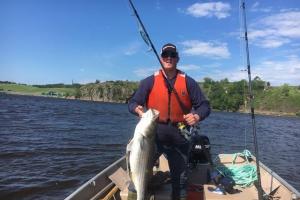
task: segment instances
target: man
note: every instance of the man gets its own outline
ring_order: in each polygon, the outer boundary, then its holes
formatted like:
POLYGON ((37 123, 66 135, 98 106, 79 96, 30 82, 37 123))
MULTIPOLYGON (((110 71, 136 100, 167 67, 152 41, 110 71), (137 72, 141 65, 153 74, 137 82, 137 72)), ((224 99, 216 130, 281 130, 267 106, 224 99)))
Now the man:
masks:
POLYGON ((187 140, 178 128, 178 123, 182 122, 187 126, 192 126, 205 119, 210 113, 210 108, 209 103, 205 97, 196 81, 176 68, 179 60, 179 56, 175 45, 168 43, 163 46, 161 52, 161 61, 163 66, 163 70, 161 70, 141 81, 138 89, 131 99, 130 99, 128 107, 130 112, 141 117, 144 112, 144 109, 154 108, 160 112, 157 128, 156 139, 156 143, 159 155, 163 153, 167 156, 171 174, 172 192, 172 199, 185 199, 186 195, 186 182, 187 160, 189 145, 187 140))

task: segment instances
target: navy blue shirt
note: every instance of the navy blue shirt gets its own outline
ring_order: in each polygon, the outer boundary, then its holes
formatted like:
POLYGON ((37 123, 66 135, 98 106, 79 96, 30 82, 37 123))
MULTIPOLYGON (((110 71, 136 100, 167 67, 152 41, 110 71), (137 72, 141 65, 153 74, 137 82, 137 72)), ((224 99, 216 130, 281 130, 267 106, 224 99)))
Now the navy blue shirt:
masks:
MULTIPOLYGON (((211 109, 210 108, 209 102, 206 98, 196 81, 190 77, 186 75, 186 83, 188 92, 191 99, 192 106, 193 108, 192 113, 198 114, 200 116, 200 120, 204 120, 210 113, 211 109)), ((135 109, 138 105, 143 105, 141 106, 145 107, 147 100, 151 90, 152 90, 154 83, 154 75, 152 75, 148 77, 141 81, 138 89, 133 96, 129 101, 128 106, 129 111, 137 116, 137 112, 136 114, 135 109)), ((173 79, 169 79, 169 83, 170 82, 173 87, 176 79, 176 75, 173 79)))

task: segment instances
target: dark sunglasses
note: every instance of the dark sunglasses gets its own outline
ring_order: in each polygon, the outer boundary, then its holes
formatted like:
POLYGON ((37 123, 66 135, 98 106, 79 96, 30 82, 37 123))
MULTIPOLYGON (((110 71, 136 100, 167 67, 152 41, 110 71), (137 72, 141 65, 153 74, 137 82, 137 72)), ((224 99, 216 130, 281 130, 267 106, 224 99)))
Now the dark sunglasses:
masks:
POLYGON ((178 57, 178 53, 176 52, 166 51, 162 53, 161 56, 163 58, 169 58, 167 57, 176 58, 178 57))

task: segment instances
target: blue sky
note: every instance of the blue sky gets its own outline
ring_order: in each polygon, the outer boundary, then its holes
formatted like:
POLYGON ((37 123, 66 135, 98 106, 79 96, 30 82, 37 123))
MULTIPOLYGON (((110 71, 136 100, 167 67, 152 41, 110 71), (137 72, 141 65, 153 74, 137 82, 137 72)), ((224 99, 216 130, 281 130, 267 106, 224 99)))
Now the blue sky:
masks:
MULTIPOLYGON (((83 83, 111 80, 125 80, 138 81, 153 73, 160 67, 153 53, 148 48, 140 36, 138 31, 137 20, 133 16, 127 0, 0 0, 0 80, 29 84, 70 83, 74 82, 83 83)), ((161 46, 166 43, 171 42, 177 45, 180 55, 180 61, 177 67, 200 82, 205 76, 217 80, 228 78, 231 82, 247 78, 247 73, 241 70, 245 68, 245 59, 244 42, 240 37, 241 22, 240 17, 239 0, 224 1, 176 0, 133 0, 143 22, 157 50, 160 51, 161 46)), ((252 77, 258 76, 274 85, 281 85, 285 83, 292 85, 300 85, 300 0, 248 0, 246 3, 252 77)))

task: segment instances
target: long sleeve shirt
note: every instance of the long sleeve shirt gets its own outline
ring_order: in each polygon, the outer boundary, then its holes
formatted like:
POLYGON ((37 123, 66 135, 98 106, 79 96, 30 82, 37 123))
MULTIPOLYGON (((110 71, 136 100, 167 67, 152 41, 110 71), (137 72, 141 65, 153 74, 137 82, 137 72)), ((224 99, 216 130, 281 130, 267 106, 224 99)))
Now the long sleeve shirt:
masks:
MULTIPOLYGON (((191 100, 192 106, 193 108, 192 113, 198 114, 200 118, 200 120, 204 120, 207 116, 209 116, 211 109, 209 103, 209 101, 207 100, 199 86, 195 80, 188 76, 186 76, 186 81, 187 89, 189 93, 191 100)), ((154 75, 152 75, 148 77, 141 81, 138 89, 133 96, 129 101, 128 108, 130 112, 136 115, 135 109, 138 105, 145 106, 147 102, 148 97, 152 88, 154 84, 154 75)), ((173 87, 176 79, 176 75, 173 79, 169 79, 169 83, 170 82, 173 87)))

